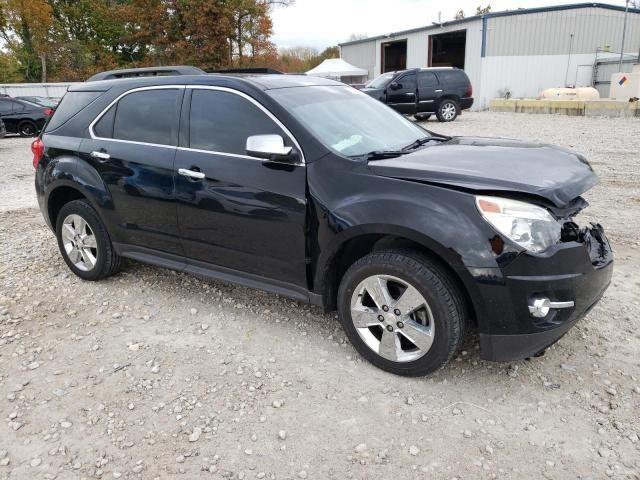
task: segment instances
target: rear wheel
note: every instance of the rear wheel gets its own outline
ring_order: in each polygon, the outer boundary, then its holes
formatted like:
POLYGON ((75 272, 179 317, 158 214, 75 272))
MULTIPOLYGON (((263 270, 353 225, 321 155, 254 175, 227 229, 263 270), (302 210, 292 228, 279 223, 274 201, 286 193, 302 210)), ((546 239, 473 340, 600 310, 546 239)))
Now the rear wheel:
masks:
POLYGON ((85 200, 74 200, 64 205, 57 216, 56 231, 60 251, 69 268, 79 277, 86 280, 98 280, 110 276, 119 270, 121 263, 121 259, 114 250, 111 241, 104 225, 91 205, 85 200))
POLYGON ((456 119, 460 112, 460 108, 458 104, 455 100, 451 99, 445 99, 439 105, 436 113, 437 117, 440 122, 448 122, 452 121, 456 119))
POLYGON ((21 136, 26 137, 31 137, 36 135, 37 133, 37 129, 36 124, 30 121, 24 121, 19 124, 18 128, 18 132, 21 136))
POLYGON ((408 376, 426 375, 444 366, 462 344, 467 316, 462 295, 447 273, 428 258, 415 252, 402 250, 388 250, 369 254, 352 265, 343 277, 338 294, 338 307, 341 321, 348 337, 360 354, 378 367, 393 373, 408 376))

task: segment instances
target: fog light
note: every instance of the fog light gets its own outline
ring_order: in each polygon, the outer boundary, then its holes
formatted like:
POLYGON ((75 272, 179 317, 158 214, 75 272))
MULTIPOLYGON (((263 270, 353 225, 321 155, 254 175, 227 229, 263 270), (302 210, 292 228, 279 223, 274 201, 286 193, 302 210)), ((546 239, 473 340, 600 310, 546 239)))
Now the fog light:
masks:
POLYGON ((571 308, 575 306, 575 301, 554 302, 550 301, 547 297, 543 297, 532 300, 534 301, 529 305, 529 311, 533 317, 539 318, 543 318, 547 316, 551 309, 560 309, 571 308))

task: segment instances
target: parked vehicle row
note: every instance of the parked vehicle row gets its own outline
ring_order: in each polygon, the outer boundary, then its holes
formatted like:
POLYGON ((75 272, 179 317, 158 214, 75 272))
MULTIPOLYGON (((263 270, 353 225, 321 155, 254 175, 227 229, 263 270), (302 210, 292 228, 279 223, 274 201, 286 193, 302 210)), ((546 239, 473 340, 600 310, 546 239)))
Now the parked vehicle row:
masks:
POLYGON ((415 115, 418 120, 428 119, 434 113, 440 122, 447 122, 455 120, 462 110, 469 109, 473 104, 473 91, 471 83, 465 72, 461 69, 446 67, 448 68, 430 68, 412 69, 385 73, 368 83, 362 91, 388 105, 402 114, 415 115))
POLYGON ((0 119, 4 122, 7 133, 14 134, 19 134, 26 137, 34 136, 38 134, 54 111, 54 107, 41 105, 22 99, 5 96, 0 96, 0 119))
POLYGON ((477 330, 483 359, 507 361, 536 355, 563 336, 598 301, 610 283, 613 267, 612 251, 601 225, 579 226, 572 219, 588 205, 581 195, 597 183, 593 170, 583 156, 555 147, 514 140, 442 136, 424 129, 360 91, 327 79, 282 75, 187 75, 142 77, 89 82, 71 87, 42 134, 32 145, 38 202, 45 220, 57 236, 60 252, 71 271, 84 280, 99 280, 119 271, 122 256, 215 279, 235 282, 316 304, 328 311, 336 309, 347 335, 358 351, 378 367, 402 375, 424 375, 441 367, 456 354, 466 336, 477 330))

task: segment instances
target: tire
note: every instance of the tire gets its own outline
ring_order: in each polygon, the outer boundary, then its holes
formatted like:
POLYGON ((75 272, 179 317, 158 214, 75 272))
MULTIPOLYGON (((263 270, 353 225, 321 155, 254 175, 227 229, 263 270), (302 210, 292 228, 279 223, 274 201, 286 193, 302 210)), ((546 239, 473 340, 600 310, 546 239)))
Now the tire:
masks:
POLYGON ((18 133, 23 137, 32 137, 37 135, 38 131, 37 126, 31 121, 22 121, 18 126, 18 133))
POLYGON ((411 250, 390 249, 369 254, 354 263, 347 271, 341 281, 338 293, 338 306, 339 318, 348 337, 358 352, 377 367, 392 373, 405 376, 424 376, 441 368, 449 361, 463 344, 468 322, 468 316, 463 296, 449 274, 429 258, 411 250), (389 303, 387 312, 383 310, 385 306, 378 307, 377 303, 369 293, 369 289, 375 291, 381 284, 386 285, 389 303), (414 304, 421 305, 418 309, 412 310, 414 304), (407 288, 401 291, 402 282, 407 288), (371 284, 371 278, 379 281, 371 284), (400 315, 395 311, 397 305, 400 315))
POLYGON ((460 113, 460 107, 457 101, 453 99, 444 99, 438 106, 436 113, 437 118, 441 122, 449 122, 455 120, 460 113))
POLYGON ((431 118, 432 114, 428 113, 418 113, 414 115, 415 120, 420 121, 427 121, 431 118))
POLYGON ((79 277, 85 280, 94 281, 102 279, 115 274, 121 267, 121 258, 115 251, 105 226, 92 206, 85 200, 74 200, 64 205, 59 211, 56 222, 56 234, 60 251, 64 260, 71 271, 79 277))

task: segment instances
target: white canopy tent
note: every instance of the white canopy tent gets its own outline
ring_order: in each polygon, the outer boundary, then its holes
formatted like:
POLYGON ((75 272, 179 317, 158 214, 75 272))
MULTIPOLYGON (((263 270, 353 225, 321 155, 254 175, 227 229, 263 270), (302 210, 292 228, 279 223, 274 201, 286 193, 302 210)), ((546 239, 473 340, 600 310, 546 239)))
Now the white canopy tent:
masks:
POLYGON ((306 75, 334 79, 342 81, 346 83, 365 83, 368 77, 368 70, 360 68, 350 64, 341 58, 335 59, 326 59, 318 66, 306 72, 306 75))

